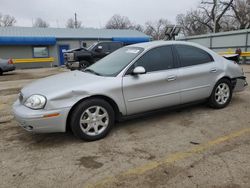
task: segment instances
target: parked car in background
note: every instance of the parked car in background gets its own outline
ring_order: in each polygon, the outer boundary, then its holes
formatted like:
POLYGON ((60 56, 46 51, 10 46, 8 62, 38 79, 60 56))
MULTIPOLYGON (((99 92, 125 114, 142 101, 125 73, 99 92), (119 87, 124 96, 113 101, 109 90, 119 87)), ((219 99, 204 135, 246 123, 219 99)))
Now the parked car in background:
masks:
POLYGON ((88 48, 82 48, 72 49, 65 52, 64 51, 64 55, 66 67, 72 70, 79 69, 83 69, 91 65, 102 58, 120 48, 123 47, 123 43, 121 42, 99 42, 95 43, 88 48))
POLYGON ((12 59, 0 59, 0 75, 1 75, 5 72, 7 72, 15 70, 15 67, 13 63, 12 59))
POLYGON ((239 65, 222 57, 211 50, 194 43, 171 41, 158 41, 154 42, 142 43, 121 48, 113 53, 100 60, 83 71, 76 71, 64 73, 39 80, 27 86, 22 89, 18 100, 13 104, 13 109, 16 120, 20 123, 22 127, 28 131, 35 132, 64 132, 70 128, 76 136, 82 139, 90 141, 100 139, 106 136, 113 126, 116 120, 133 115, 172 106, 176 106, 202 100, 207 101, 210 106, 217 109, 226 107, 230 103, 233 92, 243 91, 247 85, 243 71, 239 65))

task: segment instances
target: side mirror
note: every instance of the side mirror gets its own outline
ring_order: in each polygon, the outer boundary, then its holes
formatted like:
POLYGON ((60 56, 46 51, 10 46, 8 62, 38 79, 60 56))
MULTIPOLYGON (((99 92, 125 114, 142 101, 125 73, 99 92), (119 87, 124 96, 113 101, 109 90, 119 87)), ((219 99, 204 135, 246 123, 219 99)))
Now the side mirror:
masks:
POLYGON ((141 66, 138 66, 137 68, 136 66, 132 72, 133 75, 145 74, 146 72, 145 68, 141 66))
POLYGON ((94 50, 97 52, 101 52, 103 49, 103 47, 101 46, 96 46, 98 47, 94 50))

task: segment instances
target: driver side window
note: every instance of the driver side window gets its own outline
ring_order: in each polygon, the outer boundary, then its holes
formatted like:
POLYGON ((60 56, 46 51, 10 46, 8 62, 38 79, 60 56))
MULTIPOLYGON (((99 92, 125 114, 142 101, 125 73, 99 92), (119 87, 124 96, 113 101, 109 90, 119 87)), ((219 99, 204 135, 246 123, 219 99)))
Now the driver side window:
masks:
POLYGON ((97 48, 101 46, 101 50, 100 51, 104 53, 109 51, 109 47, 107 43, 99 43, 95 48, 94 50, 99 49, 97 48))
POLYGON ((147 72, 151 72, 165 70, 174 68, 174 61, 173 57, 172 50, 171 46, 161 46, 163 47, 159 47, 152 49, 144 54, 134 65, 133 67, 142 66, 146 69, 147 72))

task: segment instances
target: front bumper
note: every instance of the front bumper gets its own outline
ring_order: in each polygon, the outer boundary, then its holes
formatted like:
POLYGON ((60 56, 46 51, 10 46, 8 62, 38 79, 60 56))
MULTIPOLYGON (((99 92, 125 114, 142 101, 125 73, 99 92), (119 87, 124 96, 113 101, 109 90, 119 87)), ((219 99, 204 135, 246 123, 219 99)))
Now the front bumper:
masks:
POLYGON ((4 67, 3 71, 6 72, 13 71, 17 68, 13 65, 6 65, 8 66, 4 67))
POLYGON ((74 69, 74 70, 79 68, 79 62, 67 62, 66 65, 67 68, 70 69, 74 69))
POLYGON ((52 110, 33 110, 28 108, 23 105, 17 100, 13 105, 13 111, 15 119, 18 121, 21 127, 30 132, 43 133, 66 132, 66 122, 68 113, 70 109, 71 108, 67 108, 52 110), (60 114, 55 117, 43 117, 48 115, 50 114, 60 114))
POLYGON ((245 90, 248 85, 247 80, 246 82, 246 77, 242 76, 243 77, 239 77, 233 80, 235 81, 233 83, 234 87, 234 92, 240 92, 245 90))

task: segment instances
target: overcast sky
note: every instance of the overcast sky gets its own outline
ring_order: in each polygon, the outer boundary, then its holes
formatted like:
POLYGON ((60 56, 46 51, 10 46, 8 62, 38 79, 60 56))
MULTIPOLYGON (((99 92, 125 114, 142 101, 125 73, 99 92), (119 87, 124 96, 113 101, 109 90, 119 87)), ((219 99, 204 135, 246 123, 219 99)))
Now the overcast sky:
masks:
POLYGON ((93 27, 97 28, 104 27, 106 22, 115 14, 119 14, 123 16, 127 16, 133 22, 143 24, 149 20, 156 20, 160 18, 165 18, 169 20, 173 23, 175 23, 176 14, 183 13, 192 8, 195 9, 197 6, 200 0, 0 0, 0 13, 5 14, 9 14, 15 17, 17 21, 16 26, 32 26, 32 22, 38 17, 40 17, 48 22, 51 27, 65 27, 65 24, 69 17, 73 17, 75 12, 78 14, 78 19, 82 21, 83 26, 88 27, 93 27))

